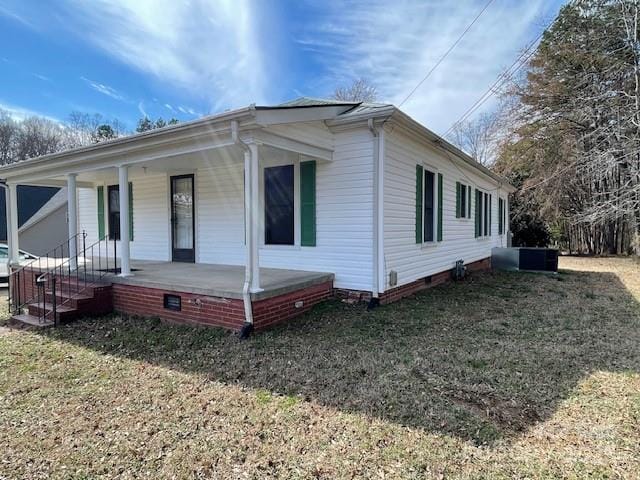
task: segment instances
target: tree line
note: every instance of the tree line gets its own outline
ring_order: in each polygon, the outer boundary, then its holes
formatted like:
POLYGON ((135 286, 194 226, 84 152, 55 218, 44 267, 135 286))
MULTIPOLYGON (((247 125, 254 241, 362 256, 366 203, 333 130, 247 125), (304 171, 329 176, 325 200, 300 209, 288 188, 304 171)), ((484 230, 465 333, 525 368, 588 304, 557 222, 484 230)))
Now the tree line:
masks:
MULTIPOLYGON (((118 119, 108 119, 99 114, 91 114, 75 111, 71 113, 65 121, 61 122, 38 116, 30 116, 23 119, 16 119, 8 112, 0 109, 0 165, 6 164, 73 148, 94 144, 132 134, 118 119)), ((174 118, 166 120, 161 117, 153 121, 146 116, 139 119, 136 126, 135 132, 142 132, 171 125, 178 124, 178 120, 174 118)))
POLYGON ((451 139, 468 150, 476 149, 481 155, 491 152, 491 168, 508 178, 519 190, 511 198, 511 227, 516 245, 540 246, 552 243, 569 252, 589 254, 640 254, 640 8, 638 0, 573 0, 563 7, 554 22, 545 32, 537 48, 519 75, 511 75, 503 91, 501 107, 490 116, 458 128, 451 139))

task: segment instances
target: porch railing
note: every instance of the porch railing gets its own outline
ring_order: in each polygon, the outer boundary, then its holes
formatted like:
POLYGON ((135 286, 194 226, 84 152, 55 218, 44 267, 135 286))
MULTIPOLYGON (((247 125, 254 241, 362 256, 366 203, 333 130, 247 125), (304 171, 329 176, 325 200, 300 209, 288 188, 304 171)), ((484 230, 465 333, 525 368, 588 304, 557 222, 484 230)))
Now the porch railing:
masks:
POLYGON ((87 233, 83 232, 72 237, 43 256, 29 262, 11 273, 9 279, 9 309, 12 315, 23 314, 30 304, 38 304, 39 321, 43 323, 53 319, 54 326, 58 324, 57 310, 100 281, 108 273, 117 272, 116 240, 104 236, 91 245, 86 245, 87 233))

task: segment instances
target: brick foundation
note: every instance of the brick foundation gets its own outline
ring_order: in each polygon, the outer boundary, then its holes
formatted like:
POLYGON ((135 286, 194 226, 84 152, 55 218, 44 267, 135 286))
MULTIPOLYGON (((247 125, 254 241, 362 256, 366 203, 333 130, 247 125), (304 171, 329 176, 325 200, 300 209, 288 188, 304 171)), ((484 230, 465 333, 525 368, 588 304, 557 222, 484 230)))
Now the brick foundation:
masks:
MULTIPOLYGON (((149 317, 155 317, 172 322, 223 327, 228 329, 237 331, 241 329, 245 320, 244 304, 242 300, 209 296, 140 286, 114 283, 110 288, 109 293, 105 292, 99 303, 101 312, 108 310, 106 303, 112 300, 113 310, 125 314, 149 317), (181 297, 181 311, 176 311, 164 308, 164 294, 177 295, 181 297)), ((315 305, 332 297, 336 297, 350 303, 367 302, 371 299, 371 292, 340 289, 333 289, 332 282, 328 281, 285 294, 262 300, 253 301, 254 329, 260 330, 288 320, 307 311, 315 305)), ((388 304, 427 288, 447 282, 451 280, 451 272, 447 270, 386 291, 380 297, 380 304, 388 304)), ((468 272, 491 270, 491 258, 486 258, 466 265, 468 272)), ((30 295, 32 291, 31 275, 38 275, 35 271, 27 275, 22 294, 30 295)))
MULTIPOLYGON (((242 328, 245 318, 244 305, 242 299, 232 299, 180 292, 169 291, 161 289, 119 284, 113 284, 113 305, 115 311, 126 314, 158 318, 174 322, 202 325, 217 326, 237 331, 242 328), (181 297, 181 311, 168 310, 164 306, 164 294, 177 295, 181 297)), ((283 322, 309 310, 314 305, 332 296, 332 282, 329 281, 268 299, 253 301, 254 329, 259 330, 283 322), (299 301, 303 305, 296 306, 299 301)))
MULTIPOLYGON (((413 294, 417 292, 452 280, 451 271, 447 270, 427 277, 422 278, 410 283, 388 290, 380 295, 380 304, 388 304, 413 294)), ((491 258, 489 257, 466 265, 468 272, 486 271, 491 270, 491 258)))

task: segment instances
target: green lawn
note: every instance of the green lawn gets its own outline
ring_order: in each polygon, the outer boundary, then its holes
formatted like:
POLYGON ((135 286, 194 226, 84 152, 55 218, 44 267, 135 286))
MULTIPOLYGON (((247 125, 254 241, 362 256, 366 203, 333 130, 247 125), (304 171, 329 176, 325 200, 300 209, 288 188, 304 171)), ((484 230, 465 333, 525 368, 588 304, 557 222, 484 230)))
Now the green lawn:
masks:
POLYGON ((629 259, 568 259, 562 259, 563 272, 556 276, 509 273, 481 274, 461 283, 440 286, 393 305, 367 313, 363 307, 331 302, 284 326, 256 335, 244 343, 222 330, 165 325, 157 320, 113 317, 82 321, 59 329, 36 332, 0 329, 0 478, 499 478, 615 478, 640 476, 640 265, 629 259))

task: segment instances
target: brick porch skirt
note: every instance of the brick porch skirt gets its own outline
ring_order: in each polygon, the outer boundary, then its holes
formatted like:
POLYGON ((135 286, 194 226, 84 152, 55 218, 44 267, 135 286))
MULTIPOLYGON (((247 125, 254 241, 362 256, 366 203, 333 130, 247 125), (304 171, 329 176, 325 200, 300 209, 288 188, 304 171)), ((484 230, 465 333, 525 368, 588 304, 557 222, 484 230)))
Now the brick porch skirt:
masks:
MULTIPOLYGON (((116 312, 132 315, 155 317, 172 322, 214 326, 237 330, 242 328, 245 318, 243 300, 224 298, 131 285, 113 284, 113 305, 116 312), (164 294, 176 295, 181 298, 181 307, 180 311, 166 309, 164 305, 164 294)), ((254 329, 259 330, 286 321, 305 312, 318 303, 332 297, 332 282, 329 281, 281 295, 253 302, 254 329)))

